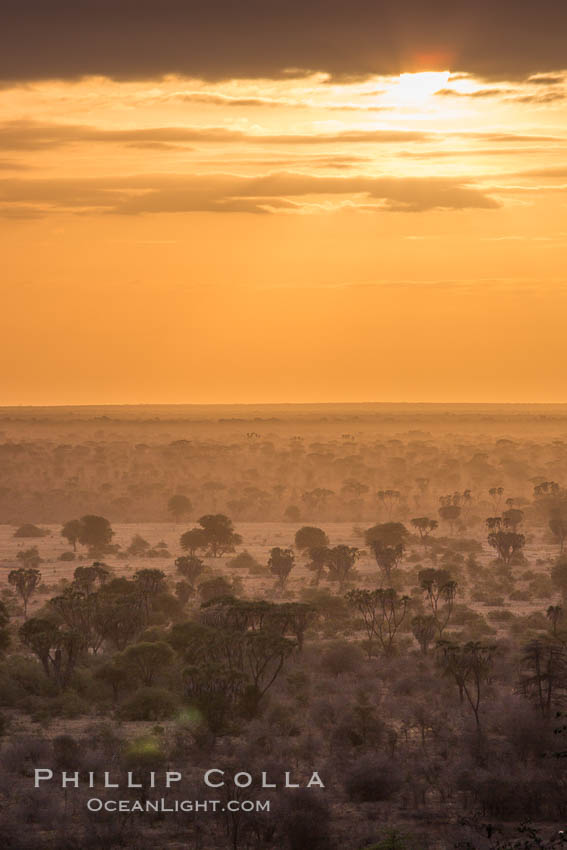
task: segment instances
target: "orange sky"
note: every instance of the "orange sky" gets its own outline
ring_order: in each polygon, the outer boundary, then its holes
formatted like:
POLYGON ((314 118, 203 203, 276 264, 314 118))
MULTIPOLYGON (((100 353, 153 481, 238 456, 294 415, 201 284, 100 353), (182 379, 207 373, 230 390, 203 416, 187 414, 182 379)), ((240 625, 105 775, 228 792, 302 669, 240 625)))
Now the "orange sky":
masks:
POLYGON ((331 81, 327 74, 213 81, 179 75, 139 80, 84 79, 15 81, 6 86, 0 97, 0 196, 2 271, 0 404, 334 401, 565 401, 567 115, 564 73, 489 81, 449 70, 331 81))

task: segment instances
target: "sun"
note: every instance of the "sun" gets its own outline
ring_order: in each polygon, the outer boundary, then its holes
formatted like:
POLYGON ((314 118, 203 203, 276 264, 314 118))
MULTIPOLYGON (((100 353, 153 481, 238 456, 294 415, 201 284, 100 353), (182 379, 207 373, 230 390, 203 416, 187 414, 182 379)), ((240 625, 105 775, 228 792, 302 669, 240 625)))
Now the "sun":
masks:
POLYGON ((437 91, 446 85, 450 76, 450 71, 434 72, 403 73, 393 85, 391 91, 392 96, 395 98, 396 104, 403 105, 421 104, 437 91))

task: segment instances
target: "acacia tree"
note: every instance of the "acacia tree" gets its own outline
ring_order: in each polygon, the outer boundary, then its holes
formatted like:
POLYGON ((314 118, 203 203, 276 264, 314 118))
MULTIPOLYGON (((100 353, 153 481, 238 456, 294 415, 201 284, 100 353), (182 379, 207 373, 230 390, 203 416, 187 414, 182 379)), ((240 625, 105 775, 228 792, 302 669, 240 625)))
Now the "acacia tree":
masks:
POLYGON ((206 541, 203 528, 194 528, 185 532, 180 538, 180 545, 183 550, 188 551, 191 556, 194 556, 197 551, 207 547, 207 541, 206 541))
POLYGON ((438 521, 427 517, 417 517, 410 520, 411 524, 418 532, 422 543, 425 549, 431 533, 438 528, 438 521))
POLYGON ((275 547, 271 549, 268 561, 268 567, 273 575, 277 577, 277 587, 283 589, 291 571, 294 565, 295 555, 291 549, 284 549, 279 547, 275 547))
POLYGON ((439 638, 442 638, 443 632, 449 622, 453 610, 454 602, 457 591, 457 584, 446 570, 426 569, 419 572, 418 577, 421 587, 430 605, 433 618, 437 627, 439 638))
POLYGON ((22 599, 24 610, 24 618, 27 618, 27 614, 28 602, 40 583, 41 579, 41 572, 37 569, 30 567, 22 567, 11 571, 8 576, 8 582, 15 587, 16 592, 22 599))
POLYGON ((242 542, 241 536, 235 532, 232 521, 225 514, 203 515, 198 521, 199 526, 183 534, 180 541, 181 547, 193 554, 199 549, 206 549, 210 556, 215 558, 234 551, 236 545, 242 542))
POLYGON ((401 494, 399 490, 393 489, 387 489, 385 490, 379 490, 376 495, 378 502, 382 504, 386 510, 388 517, 390 518, 392 514, 394 506, 398 505, 401 500, 401 494))

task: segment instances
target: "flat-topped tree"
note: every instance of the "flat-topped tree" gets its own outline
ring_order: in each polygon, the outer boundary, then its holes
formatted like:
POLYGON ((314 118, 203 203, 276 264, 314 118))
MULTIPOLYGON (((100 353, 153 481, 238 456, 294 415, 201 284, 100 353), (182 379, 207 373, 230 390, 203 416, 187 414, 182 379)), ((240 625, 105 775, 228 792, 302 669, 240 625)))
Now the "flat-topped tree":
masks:
POLYGON ((422 545, 426 546, 431 533, 438 528, 438 521, 425 516, 426 517, 418 517, 411 519, 411 525, 418 531, 422 545))
POLYGON ((194 556, 197 551, 207 548, 207 544, 204 533, 204 529, 196 527, 185 532, 180 538, 180 545, 182 549, 189 552, 190 556, 194 556))
POLYGON ((214 557, 220 557, 235 550, 235 546, 242 542, 241 536, 234 531, 233 524, 229 517, 223 514, 209 514, 201 517, 198 521, 198 526, 184 533, 180 540, 181 547, 193 554, 199 549, 206 549, 209 556, 214 557))

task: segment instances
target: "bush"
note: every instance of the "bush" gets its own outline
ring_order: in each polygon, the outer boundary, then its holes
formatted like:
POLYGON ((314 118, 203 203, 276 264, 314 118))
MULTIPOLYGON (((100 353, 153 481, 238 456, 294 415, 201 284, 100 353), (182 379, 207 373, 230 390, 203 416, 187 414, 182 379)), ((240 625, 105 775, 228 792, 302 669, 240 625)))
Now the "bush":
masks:
MULTIPOLYGON (((228 567, 236 569, 245 569, 250 570, 257 567, 262 567, 257 561, 246 549, 228 561, 228 567)), ((266 571, 264 567, 262 571, 266 571)))
POLYGON ((349 798, 353 802, 378 802, 390 799, 401 787, 401 776, 399 771, 392 761, 369 756, 361 760, 349 773, 345 781, 345 789, 349 798))
POLYGON ((351 643, 341 641, 337 641, 330 646, 323 655, 321 660, 321 664, 326 673, 336 676, 346 673, 356 672, 359 668, 363 661, 363 655, 359 647, 351 643))
POLYGON ((301 791, 293 794, 291 798, 286 799, 286 804, 281 817, 282 830, 286 837, 290 850, 328 850, 330 845, 329 822, 329 808, 326 802, 308 791, 301 791))
POLYGON ((145 687, 140 689, 121 706, 119 713, 121 719, 135 721, 159 721, 169 719, 177 712, 178 702, 174 694, 162 688, 145 687))
POLYGON ((26 523, 18 528, 15 532, 13 536, 17 538, 40 538, 49 535, 49 530, 40 528, 30 523, 26 523))
POLYGON ((67 562, 76 560, 76 556, 74 552, 70 551, 66 551, 59 555, 58 560, 60 561, 67 562))

